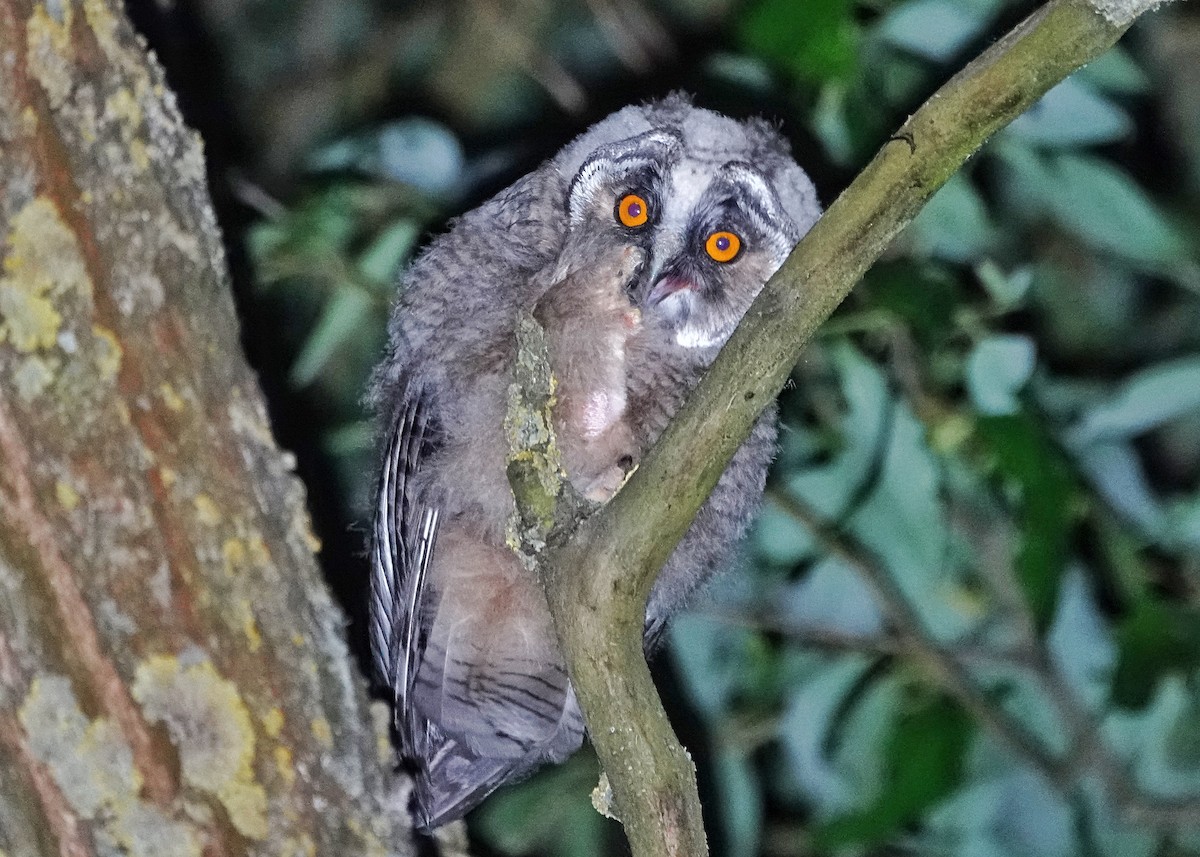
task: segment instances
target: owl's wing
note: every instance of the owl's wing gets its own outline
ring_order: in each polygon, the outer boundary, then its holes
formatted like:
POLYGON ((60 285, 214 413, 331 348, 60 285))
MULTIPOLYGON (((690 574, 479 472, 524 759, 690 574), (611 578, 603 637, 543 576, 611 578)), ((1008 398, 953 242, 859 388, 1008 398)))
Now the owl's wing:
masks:
POLYGON ((438 529, 438 510, 421 503, 415 495, 413 479, 431 443, 431 409, 427 394, 418 383, 407 381, 389 434, 378 489, 376 516, 373 529, 370 617, 369 627, 374 664, 378 679, 391 690, 398 713, 410 711, 405 702, 410 695, 424 644, 418 608, 438 529))

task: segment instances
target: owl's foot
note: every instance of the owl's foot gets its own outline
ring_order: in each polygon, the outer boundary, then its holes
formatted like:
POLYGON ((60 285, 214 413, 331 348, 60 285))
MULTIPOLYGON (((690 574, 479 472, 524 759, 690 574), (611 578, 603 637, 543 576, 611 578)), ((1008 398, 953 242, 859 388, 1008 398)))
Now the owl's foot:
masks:
POLYGON ((581 492, 587 500, 597 503, 604 503, 611 499, 624 484, 636 469, 631 456, 623 456, 621 461, 601 473, 586 486, 581 492))
POLYGON ((619 466, 613 466, 600 474, 587 485, 582 492, 583 496, 588 500, 597 503, 607 502, 617 491, 623 483, 625 478, 625 473, 619 466))

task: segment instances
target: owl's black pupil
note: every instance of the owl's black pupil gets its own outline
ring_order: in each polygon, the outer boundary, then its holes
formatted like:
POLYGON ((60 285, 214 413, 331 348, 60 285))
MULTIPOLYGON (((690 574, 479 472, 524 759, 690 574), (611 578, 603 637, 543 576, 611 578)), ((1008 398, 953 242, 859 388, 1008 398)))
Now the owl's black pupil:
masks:
POLYGON ((728 236, 719 236, 715 242, 718 250, 723 252, 729 249, 730 243, 728 236))

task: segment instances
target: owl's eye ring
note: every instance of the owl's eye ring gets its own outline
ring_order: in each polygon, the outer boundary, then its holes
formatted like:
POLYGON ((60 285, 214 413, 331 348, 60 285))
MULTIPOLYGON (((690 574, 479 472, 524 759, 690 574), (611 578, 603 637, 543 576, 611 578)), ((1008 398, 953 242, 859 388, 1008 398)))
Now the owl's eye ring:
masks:
POLYGON ((714 260, 721 263, 726 263, 731 261, 739 255, 741 248, 741 239, 737 234, 727 231, 718 231, 709 235, 705 243, 706 252, 714 260))
POLYGON ((616 219, 626 227, 635 228, 645 225, 649 221, 650 208, 646 198, 634 193, 627 193, 618 201, 616 212, 616 219))

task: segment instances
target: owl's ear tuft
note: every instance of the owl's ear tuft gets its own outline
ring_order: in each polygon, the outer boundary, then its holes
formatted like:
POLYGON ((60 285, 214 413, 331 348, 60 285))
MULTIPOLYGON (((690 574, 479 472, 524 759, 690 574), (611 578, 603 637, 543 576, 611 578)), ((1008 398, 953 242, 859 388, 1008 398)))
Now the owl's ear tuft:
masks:
POLYGON ((799 230, 799 238, 806 234, 820 216, 821 208, 815 187, 806 172, 788 158, 772 176, 772 181, 784 210, 799 230))

